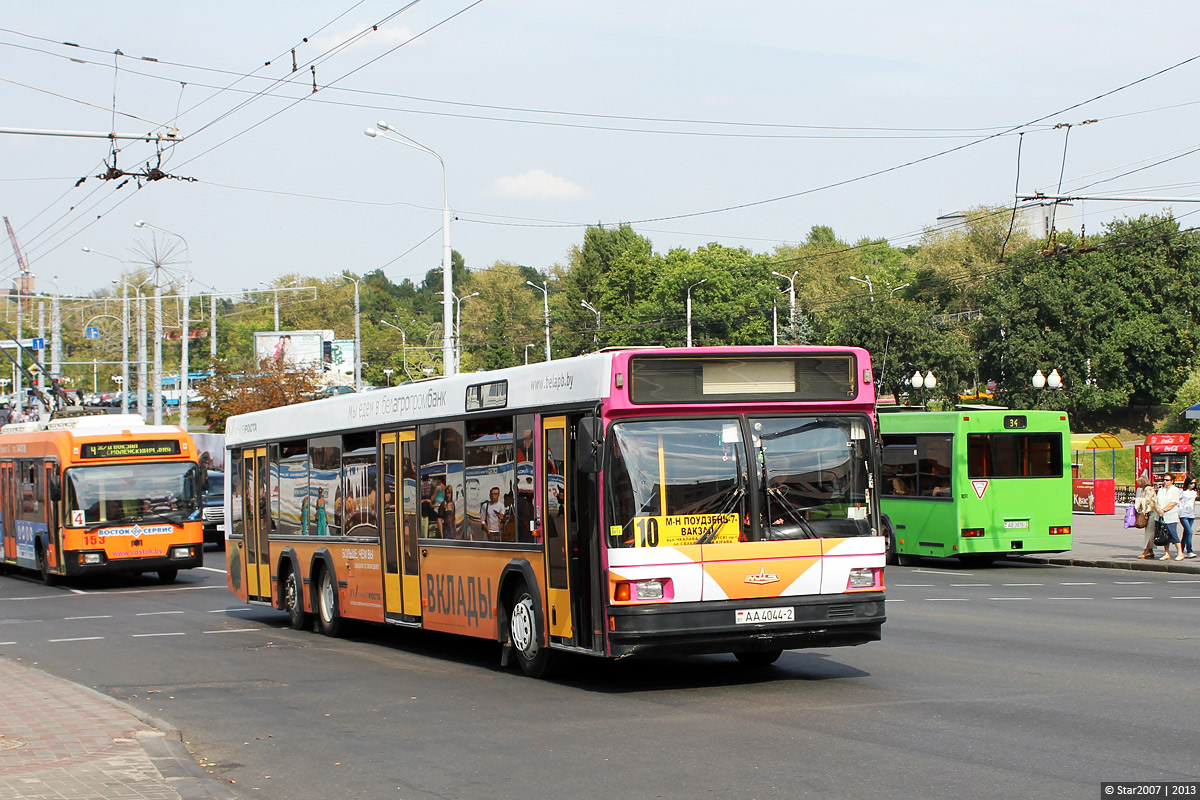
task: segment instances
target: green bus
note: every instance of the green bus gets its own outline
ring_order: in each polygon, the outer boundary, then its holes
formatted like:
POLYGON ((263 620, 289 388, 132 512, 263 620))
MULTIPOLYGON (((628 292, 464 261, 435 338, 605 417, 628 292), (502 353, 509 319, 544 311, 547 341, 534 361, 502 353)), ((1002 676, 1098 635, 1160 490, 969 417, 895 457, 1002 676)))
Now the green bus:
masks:
POLYGON ((962 563, 987 563, 1004 555, 1064 552, 1072 548, 1072 477, 1070 467, 1070 432, 1067 414, 1058 411, 963 408, 955 411, 891 410, 880 408, 879 421, 882 450, 880 498, 888 540, 888 564, 911 564, 919 557, 957 557, 962 563))

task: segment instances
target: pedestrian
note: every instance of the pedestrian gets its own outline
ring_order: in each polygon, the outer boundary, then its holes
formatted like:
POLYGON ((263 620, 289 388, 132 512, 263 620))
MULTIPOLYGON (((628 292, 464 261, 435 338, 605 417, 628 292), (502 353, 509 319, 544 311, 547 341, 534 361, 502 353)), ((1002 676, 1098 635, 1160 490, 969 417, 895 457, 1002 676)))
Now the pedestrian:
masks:
POLYGON ((485 535, 488 541, 496 542, 501 540, 502 529, 508 518, 508 509, 500 500, 500 491, 498 487, 491 487, 489 494, 489 500, 484 502, 481 507, 481 519, 484 523, 485 535))
POLYGON ((1165 553, 1159 560, 1171 560, 1171 544, 1176 545, 1179 549, 1175 560, 1181 561, 1185 558, 1179 537, 1178 526, 1180 514, 1179 505, 1181 490, 1175 484, 1173 473, 1168 472, 1163 475, 1162 483, 1157 493, 1156 503, 1161 517, 1161 523, 1167 527, 1168 533, 1168 540, 1164 547, 1165 553))
POLYGON ((1181 493, 1179 508, 1181 532, 1181 549, 1185 558, 1196 558, 1193 549, 1193 531, 1197 494, 1195 477, 1189 474, 1185 479, 1181 493))
POLYGON ((454 490, 453 485, 447 482, 444 491, 444 501, 442 511, 443 520, 442 523, 442 534, 443 538, 453 539, 457 537, 457 529, 456 508, 454 500, 454 490))
POLYGON ((1151 487, 1149 479, 1145 477, 1139 477, 1136 481, 1135 512, 1147 514, 1147 523, 1144 530, 1145 535, 1144 550, 1137 558, 1142 559, 1148 559, 1153 557, 1154 546, 1153 539, 1159 517, 1156 504, 1156 490, 1151 487))

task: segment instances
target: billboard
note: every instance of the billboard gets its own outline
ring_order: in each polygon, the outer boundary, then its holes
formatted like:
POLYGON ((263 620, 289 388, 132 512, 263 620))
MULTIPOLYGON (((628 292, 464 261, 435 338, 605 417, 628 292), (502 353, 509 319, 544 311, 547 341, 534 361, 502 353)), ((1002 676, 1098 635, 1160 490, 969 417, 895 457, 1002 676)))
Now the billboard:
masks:
POLYGON ((333 330, 302 330, 300 331, 285 331, 255 332, 254 337, 254 348, 256 361, 260 363, 269 362, 293 367, 300 366, 309 366, 322 363, 324 342, 333 340, 333 330))
POLYGON ((331 380, 335 383, 349 384, 353 382, 355 361, 355 344, 353 339, 347 340, 336 340, 332 341, 331 356, 329 367, 331 380))

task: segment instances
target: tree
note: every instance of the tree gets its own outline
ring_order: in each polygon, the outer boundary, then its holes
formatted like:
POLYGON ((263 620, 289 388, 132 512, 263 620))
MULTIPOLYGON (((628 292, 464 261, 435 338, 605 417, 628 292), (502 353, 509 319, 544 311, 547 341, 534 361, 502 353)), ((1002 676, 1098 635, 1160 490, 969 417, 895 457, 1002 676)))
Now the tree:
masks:
POLYGON ((196 386, 201 398, 197 405, 210 429, 215 432, 223 432, 227 418, 235 415, 312 400, 318 395, 321 377, 320 366, 305 368, 278 364, 268 359, 260 363, 242 362, 237 365, 220 358, 210 364, 211 376, 196 386))

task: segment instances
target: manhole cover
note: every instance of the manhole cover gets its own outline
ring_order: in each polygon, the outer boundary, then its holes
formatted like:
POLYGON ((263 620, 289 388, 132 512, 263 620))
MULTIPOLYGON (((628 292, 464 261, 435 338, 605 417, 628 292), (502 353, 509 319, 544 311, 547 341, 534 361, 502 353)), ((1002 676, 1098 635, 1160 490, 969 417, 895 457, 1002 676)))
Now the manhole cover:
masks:
POLYGON ((0 735, 0 751, 19 748, 25 746, 27 743, 23 740, 11 738, 0 735))

